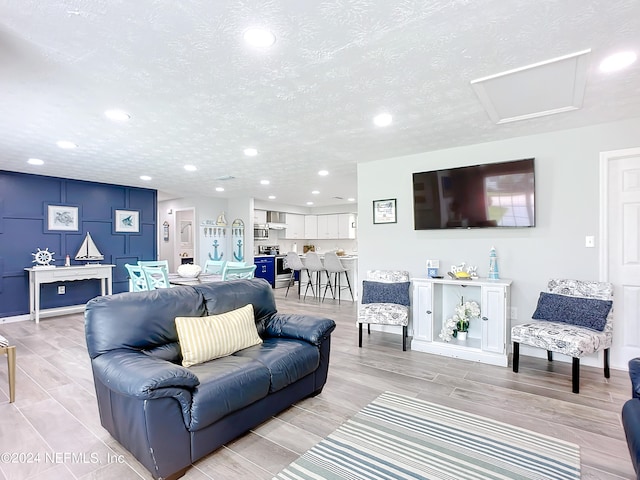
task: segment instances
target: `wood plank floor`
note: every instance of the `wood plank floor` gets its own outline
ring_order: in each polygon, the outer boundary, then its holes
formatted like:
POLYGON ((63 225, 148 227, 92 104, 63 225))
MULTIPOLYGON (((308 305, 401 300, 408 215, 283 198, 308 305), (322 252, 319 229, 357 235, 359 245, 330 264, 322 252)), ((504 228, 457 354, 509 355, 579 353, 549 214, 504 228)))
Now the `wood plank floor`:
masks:
MULTIPOLYGON (((620 419, 621 406, 630 397, 630 384, 627 373, 613 370, 609 380, 604 379, 601 369, 582 367, 581 394, 571 394, 571 364, 521 357, 520 373, 515 374, 509 369, 410 351, 402 352, 399 336, 377 332, 365 336, 363 349, 358 349, 355 305, 344 301, 339 305, 330 299, 320 304, 309 297, 300 302, 294 292, 284 299, 284 288, 276 292, 279 312, 318 314, 334 319, 338 325, 333 335, 329 379, 321 395, 301 402, 196 463, 185 475, 184 479, 269 479, 384 391, 392 391, 471 412, 576 443, 581 449, 582 479, 635 479, 620 419)), ((85 345, 82 314, 41 319, 41 324, 23 322, 0 325, 0 332, 17 346, 17 402, 9 405, 6 369, 0 364, 0 452, 15 452, 13 457, 0 459, 0 479, 150 479, 151 475, 100 426, 89 360, 85 345)))

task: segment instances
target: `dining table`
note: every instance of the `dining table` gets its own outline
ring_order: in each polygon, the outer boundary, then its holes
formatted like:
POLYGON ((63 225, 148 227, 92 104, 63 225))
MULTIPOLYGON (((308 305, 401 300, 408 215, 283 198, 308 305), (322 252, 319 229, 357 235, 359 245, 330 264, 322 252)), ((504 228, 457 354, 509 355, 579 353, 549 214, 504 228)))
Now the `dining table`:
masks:
POLYGON ((222 281, 222 274, 201 274, 196 277, 183 277, 176 273, 168 273, 169 281, 170 285, 184 285, 191 286, 215 282, 222 281))

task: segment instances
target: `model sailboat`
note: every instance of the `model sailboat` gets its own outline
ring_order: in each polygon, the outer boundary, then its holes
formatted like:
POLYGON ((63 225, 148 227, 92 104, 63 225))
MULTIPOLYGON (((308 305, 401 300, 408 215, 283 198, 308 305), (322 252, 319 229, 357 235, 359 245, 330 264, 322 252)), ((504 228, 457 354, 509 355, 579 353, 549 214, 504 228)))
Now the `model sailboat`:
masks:
POLYGON ((75 261, 99 261, 104 259, 104 257, 98 249, 92 239, 88 231, 86 236, 80 248, 75 256, 75 261))

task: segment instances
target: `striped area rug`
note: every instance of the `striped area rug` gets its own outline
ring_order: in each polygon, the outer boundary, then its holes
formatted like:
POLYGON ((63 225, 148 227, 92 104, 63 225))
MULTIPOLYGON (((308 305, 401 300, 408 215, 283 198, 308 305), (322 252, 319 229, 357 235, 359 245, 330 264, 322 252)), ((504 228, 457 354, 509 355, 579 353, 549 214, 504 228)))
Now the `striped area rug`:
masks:
POLYGON ((580 478, 580 453, 577 445, 476 415, 386 391, 325 439, 317 444, 273 478, 278 480, 333 479, 366 480, 389 479, 446 479, 450 480, 527 479, 562 480, 580 478))

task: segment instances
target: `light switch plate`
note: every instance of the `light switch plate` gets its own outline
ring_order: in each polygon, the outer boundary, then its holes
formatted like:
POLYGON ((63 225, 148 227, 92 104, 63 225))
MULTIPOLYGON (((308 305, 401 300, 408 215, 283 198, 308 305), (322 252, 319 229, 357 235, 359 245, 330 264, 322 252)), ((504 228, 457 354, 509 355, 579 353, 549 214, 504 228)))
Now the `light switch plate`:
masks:
POLYGON ((593 236, 586 236, 585 239, 585 247, 590 248, 596 247, 595 246, 595 237, 593 236))

